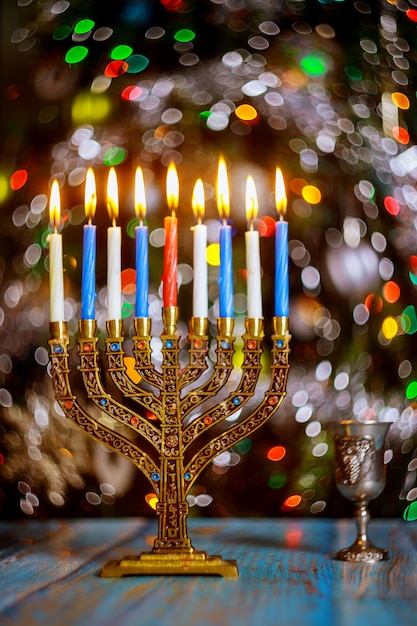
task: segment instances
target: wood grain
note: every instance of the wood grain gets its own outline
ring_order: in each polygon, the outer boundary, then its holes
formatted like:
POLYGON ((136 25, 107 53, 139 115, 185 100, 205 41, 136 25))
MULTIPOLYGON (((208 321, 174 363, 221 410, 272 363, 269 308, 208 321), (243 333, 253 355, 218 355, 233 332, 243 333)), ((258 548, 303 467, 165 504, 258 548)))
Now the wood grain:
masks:
POLYGON ((354 539, 354 529, 352 520, 305 519, 301 520, 243 519, 189 520, 189 533, 196 548, 237 560, 240 575, 238 580, 210 577, 132 577, 108 579, 99 577, 99 569, 109 560, 150 549, 156 530, 155 520, 120 520, 30 521, 0 524, 0 626, 96 626, 204 626, 208 625, 273 626, 323 625, 348 626, 385 626, 417 624, 417 524, 394 520, 372 520, 369 534, 376 544, 389 548, 391 560, 373 565, 339 562, 332 559, 333 554, 354 539))

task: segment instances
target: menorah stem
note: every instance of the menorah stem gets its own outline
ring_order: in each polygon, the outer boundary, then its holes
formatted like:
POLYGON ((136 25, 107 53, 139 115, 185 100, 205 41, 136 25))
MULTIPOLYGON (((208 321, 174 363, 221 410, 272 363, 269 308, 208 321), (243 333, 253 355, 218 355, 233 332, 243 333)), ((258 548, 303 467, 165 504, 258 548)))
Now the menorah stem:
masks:
POLYGON ((161 468, 160 499, 157 505, 158 525, 158 536, 155 541, 153 551, 158 553, 167 551, 194 552, 187 534, 186 522, 188 513, 188 504, 185 499, 183 456, 182 427, 180 412, 179 373, 179 336, 177 332, 178 307, 164 307, 163 312, 164 331, 161 336, 163 361, 162 366, 163 385, 161 391, 162 408, 161 423, 162 436, 161 451, 161 468))

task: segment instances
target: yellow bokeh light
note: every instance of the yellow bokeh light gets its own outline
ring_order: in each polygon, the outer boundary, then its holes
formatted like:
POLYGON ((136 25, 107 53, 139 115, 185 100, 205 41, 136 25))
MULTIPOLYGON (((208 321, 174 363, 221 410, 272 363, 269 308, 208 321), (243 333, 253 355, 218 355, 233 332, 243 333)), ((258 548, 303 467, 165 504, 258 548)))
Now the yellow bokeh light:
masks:
POLYGON ((248 104, 242 104, 237 107, 235 111, 236 116, 240 119, 244 121, 254 121, 258 116, 256 109, 252 106, 248 104))
POLYGON ((112 110, 112 103, 110 97, 106 94, 93 94, 83 92, 75 97, 72 106, 71 113, 74 124, 78 125, 85 123, 96 123, 102 121, 109 116, 112 110))
POLYGON ((392 93, 392 100, 395 105, 399 108, 403 110, 407 110, 410 106, 410 102, 408 97, 404 94, 400 92, 396 92, 392 93))
POLYGON ((312 185, 305 185, 302 190, 302 196, 306 202, 310 203, 311 204, 318 204, 321 200, 322 196, 320 191, 316 186, 312 185))
POLYGON ((207 245, 206 254, 206 259, 208 264, 212 266, 219 266, 220 264, 220 245, 217 243, 213 243, 208 246, 207 245))
POLYGON ((124 357, 124 363, 126 367, 126 373, 129 378, 136 384, 140 382, 141 378, 139 374, 136 370, 135 367, 135 358, 131 357, 124 357))
POLYGON ((7 198, 9 189, 8 178, 4 175, 6 174, 0 174, 0 203, 4 202, 7 198))
POLYGON ((381 329, 383 334, 386 339, 391 339, 395 337, 397 335, 398 331, 398 325, 396 320, 391 316, 385 318, 382 324, 382 328, 381 329))
POLYGON ((155 493, 150 493, 145 496, 145 499, 147 503, 151 508, 155 510, 156 508, 156 506, 159 500, 155 493))

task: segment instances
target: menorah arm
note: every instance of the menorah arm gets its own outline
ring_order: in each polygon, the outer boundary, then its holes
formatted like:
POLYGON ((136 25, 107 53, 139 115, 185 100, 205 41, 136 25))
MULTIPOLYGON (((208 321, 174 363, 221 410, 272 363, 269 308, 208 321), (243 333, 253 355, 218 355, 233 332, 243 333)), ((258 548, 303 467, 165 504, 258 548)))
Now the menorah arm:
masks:
POLYGON ((185 467, 184 474, 186 478, 186 492, 189 489, 200 473, 214 457, 247 437, 268 421, 280 406, 286 394, 286 389, 289 367, 289 344, 291 337, 288 331, 288 318, 277 317, 273 319, 275 333, 272 336, 273 345, 272 350, 271 379, 270 385, 258 407, 241 421, 213 438, 188 461, 185 456, 184 463, 185 467))
POLYGON ((156 451, 159 452, 161 444, 161 431, 159 427, 149 422, 142 416, 130 410, 126 407, 113 399, 111 395, 107 393, 102 384, 100 374, 100 369, 98 362, 97 338, 95 332, 95 328, 96 324, 94 320, 81 320, 79 324, 80 331, 80 335, 78 339, 79 348, 80 364, 79 368, 88 398, 102 411, 114 419, 124 424, 139 434, 152 444, 156 451))
POLYGON ((248 318, 245 321, 246 332, 243 336, 244 345, 243 352, 244 357, 242 367, 242 375, 239 383, 236 389, 217 405, 211 408, 195 419, 184 429, 183 438, 184 450, 196 439, 199 434, 214 426, 224 419, 226 419, 242 408, 254 394, 262 367, 261 363, 263 331, 263 319, 259 318, 252 319, 248 318))
POLYGON ((156 370, 151 360, 152 351, 151 346, 151 318, 134 318, 135 335, 133 338, 134 348, 133 352, 135 357, 135 368, 142 377, 144 381, 160 390, 163 385, 163 378, 161 373, 156 370))
POLYGON ((113 382, 123 395, 130 398, 155 415, 160 415, 162 408, 161 401, 157 398, 153 392, 144 390, 138 385, 136 385, 128 375, 124 360, 125 356, 123 348, 123 335, 122 320, 112 320, 107 322, 107 330, 108 336, 105 340, 106 344, 107 370, 113 382))
POLYGON ((207 365, 206 361, 208 353, 208 319, 192 317, 189 323, 189 332, 188 336, 189 348, 189 364, 180 372, 179 379, 179 389, 189 385, 199 378, 207 370, 207 365))
POLYGON ((56 400, 67 418, 98 442, 102 443, 114 451, 130 460, 142 471, 149 481, 158 496, 159 493, 159 471, 158 467, 151 458, 130 440, 102 424, 92 417, 81 407, 72 391, 69 376, 69 357, 68 350, 69 340, 66 322, 52 322, 50 326, 51 330, 50 349, 51 373, 56 400))
POLYGON ((218 330, 216 354, 216 363, 212 374, 208 380, 201 386, 188 392, 182 400, 180 404, 180 414, 182 420, 191 411, 200 405, 209 398, 214 396, 227 382, 233 369, 233 356, 234 352, 233 345, 234 339, 233 334, 234 318, 218 318, 218 330))

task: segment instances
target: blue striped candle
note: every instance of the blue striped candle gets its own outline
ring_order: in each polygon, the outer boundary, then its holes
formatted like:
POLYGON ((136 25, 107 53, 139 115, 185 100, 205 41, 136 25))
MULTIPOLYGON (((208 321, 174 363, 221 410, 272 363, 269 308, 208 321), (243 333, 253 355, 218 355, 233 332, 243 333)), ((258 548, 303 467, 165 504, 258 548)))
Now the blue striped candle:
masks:
POLYGON ((92 224, 96 208, 96 187, 94 173, 90 167, 87 171, 85 185, 85 212, 88 219, 88 224, 84 225, 83 234, 82 282, 81 291, 81 319, 86 320, 91 320, 95 319, 96 280, 95 274, 96 268, 96 226, 92 224))
POLYGON ((86 320, 95 318, 95 300, 96 296, 95 287, 96 249, 96 226, 91 224, 85 224, 83 230, 83 252, 82 275, 81 298, 81 318, 86 320))
POLYGON ((148 299, 149 272, 148 249, 148 228, 144 224, 136 227, 135 231, 136 245, 136 302, 135 313, 136 317, 148 317, 149 310, 148 299))
POLYGON ((289 289, 288 266, 288 221, 280 220, 276 222, 275 241, 275 277, 274 312, 275 316, 281 316, 288 317, 289 313, 289 289))
POLYGON ((232 262, 232 233, 230 225, 224 224, 220 228, 219 238, 220 250, 219 292, 219 309, 220 317, 227 317, 232 318, 234 314, 233 273, 232 262))
POLYGON ((284 181, 280 168, 276 168, 276 186, 275 190, 276 208, 280 219, 276 222, 275 237, 275 278, 274 301, 274 314, 278 317, 288 317, 289 313, 289 287, 288 264, 288 224, 284 219, 287 206, 287 200, 284 181))
POLYGON ((136 278, 136 290, 135 313, 136 317, 148 317, 149 311, 148 299, 149 277, 148 244, 148 228, 142 224, 146 214, 146 200, 143 171, 141 167, 137 167, 135 175, 135 211, 140 223, 135 229, 136 254, 135 258, 136 278))

